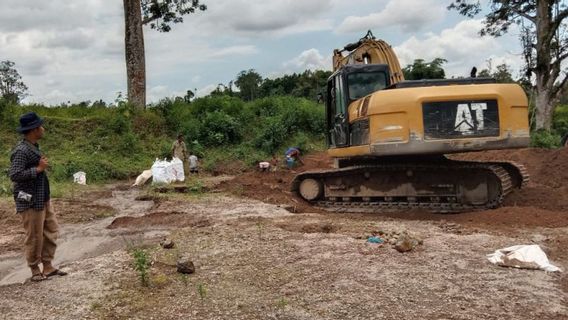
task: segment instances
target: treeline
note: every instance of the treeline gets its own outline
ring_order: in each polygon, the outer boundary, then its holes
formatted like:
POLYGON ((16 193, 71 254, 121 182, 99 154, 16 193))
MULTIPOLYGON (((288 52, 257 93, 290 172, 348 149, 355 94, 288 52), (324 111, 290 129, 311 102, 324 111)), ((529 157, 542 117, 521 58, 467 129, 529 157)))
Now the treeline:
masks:
POLYGON ((321 98, 320 94, 323 94, 327 85, 327 80, 331 75, 332 71, 316 70, 318 71, 307 70, 301 73, 287 74, 279 77, 269 78, 264 78, 257 72, 253 69, 240 71, 235 80, 231 81, 227 84, 219 84, 215 90, 210 94, 214 96, 222 95, 239 97, 245 101, 249 101, 274 96, 288 96, 305 98, 316 101, 321 98))

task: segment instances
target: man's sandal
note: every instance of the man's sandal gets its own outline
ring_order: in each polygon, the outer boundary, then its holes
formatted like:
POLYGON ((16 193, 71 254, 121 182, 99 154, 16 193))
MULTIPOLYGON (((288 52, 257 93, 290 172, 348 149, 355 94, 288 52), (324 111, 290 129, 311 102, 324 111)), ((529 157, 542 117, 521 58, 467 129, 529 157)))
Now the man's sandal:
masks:
POLYGON ((55 270, 45 275, 46 278, 49 278, 53 276, 65 276, 69 273, 59 270, 60 269, 55 269, 55 270))
POLYGON ((47 280, 47 277, 41 273, 37 274, 34 274, 30 279, 30 281, 34 282, 38 282, 42 281, 47 280))

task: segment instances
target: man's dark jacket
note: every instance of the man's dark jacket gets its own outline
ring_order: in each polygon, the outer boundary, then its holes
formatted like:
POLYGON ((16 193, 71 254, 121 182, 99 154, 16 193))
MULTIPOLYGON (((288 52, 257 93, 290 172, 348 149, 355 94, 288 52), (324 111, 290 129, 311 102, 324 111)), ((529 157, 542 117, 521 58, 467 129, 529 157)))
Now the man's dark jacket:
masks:
POLYGON ((12 150, 11 160, 11 164, 9 172, 10 179, 14 182, 14 197, 16 205, 16 211, 19 213, 29 209, 42 210, 44 209, 46 201, 48 201, 50 196, 49 183, 47 176, 45 172, 38 173, 36 169, 41 158, 41 154, 38 145, 34 145, 24 139, 12 150), (30 202, 17 198, 20 190, 33 196, 30 202))

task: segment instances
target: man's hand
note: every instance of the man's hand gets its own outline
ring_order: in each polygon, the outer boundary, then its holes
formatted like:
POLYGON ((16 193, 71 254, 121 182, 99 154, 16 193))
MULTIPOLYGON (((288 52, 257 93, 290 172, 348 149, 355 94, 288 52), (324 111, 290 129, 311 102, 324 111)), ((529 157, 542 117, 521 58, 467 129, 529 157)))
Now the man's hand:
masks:
POLYGON ((40 173, 44 171, 48 166, 49 165, 48 160, 45 156, 42 156, 39 162, 39 164, 36 169, 37 169, 37 172, 40 173))

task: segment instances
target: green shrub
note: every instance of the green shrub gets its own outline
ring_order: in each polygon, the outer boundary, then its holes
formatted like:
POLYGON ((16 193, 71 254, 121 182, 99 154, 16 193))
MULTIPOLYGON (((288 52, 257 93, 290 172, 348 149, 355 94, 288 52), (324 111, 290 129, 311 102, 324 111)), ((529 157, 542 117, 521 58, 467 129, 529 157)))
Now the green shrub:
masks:
POLYGON ((241 138, 240 127, 239 123, 231 116, 222 112, 215 112, 207 113, 203 121, 203 129, 199 135, 199 140, 208 146, 215 146, 227 144, 234 144, 240 142, 241 138))
POLYGON ((531 147, 548 148, 555 148, 560 146, 560 142, 561 138, 559 135, 549 131, 544 130, 540 130, 535 132, 531 133, 531 147))
POLYGON ((561 105, 556 108, 553 118, 553 122, 552 126, 555 131, 560 135, 563 135, 568 134, 568 105, 561 105))
POLYGON ((132 252, 132 254, 134 261, 134 268, 137 272, 140 281, 143 286, 149 286, 149 280, 150 258, 149 254, 143 249, 137 248, 132 252))

